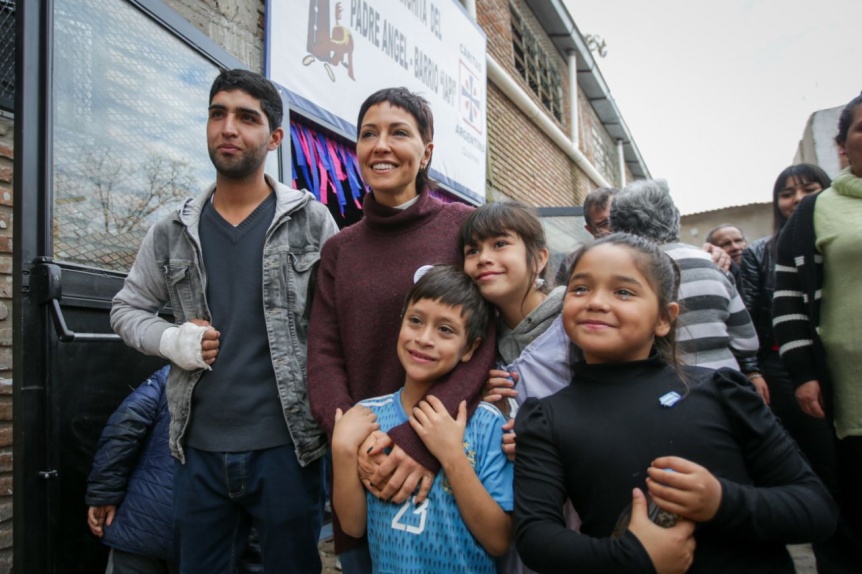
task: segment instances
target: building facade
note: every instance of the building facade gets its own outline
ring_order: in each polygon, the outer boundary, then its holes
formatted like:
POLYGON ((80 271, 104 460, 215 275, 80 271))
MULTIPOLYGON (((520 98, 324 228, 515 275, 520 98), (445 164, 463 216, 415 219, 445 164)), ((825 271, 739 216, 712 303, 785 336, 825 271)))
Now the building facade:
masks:
POLYGON ((681 216, 680 235, 680 241, 700 247, 705 242, 707 234, 713 229, 724 224, 731 224, 742 230, 749 242, 773 234, 773 211, 771 202, 762 202, 733 206, 681 216))
POLYGON ((840 171, 847 166, 846 157, 841 155, 834 139, 837 134, 838 119, 844 106, 819 110, 811 114, 807 121, 792 163, 806 163, 818 165, 832 178, 836 177, 840 171))

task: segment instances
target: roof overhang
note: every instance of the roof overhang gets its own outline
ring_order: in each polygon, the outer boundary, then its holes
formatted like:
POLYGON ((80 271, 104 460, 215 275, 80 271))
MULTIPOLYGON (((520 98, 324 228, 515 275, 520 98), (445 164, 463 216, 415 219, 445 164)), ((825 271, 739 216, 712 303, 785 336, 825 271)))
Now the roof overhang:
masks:
POLYGON ((565 58, 573 51, 577 56, 577 76, 578 84, 592 106, 609 135, 615 140, 622 140, 626 165, 634 178, 651 178, 649 171, 593 56, 570 14, 561 0, 525 0, 561 55, 565 58))

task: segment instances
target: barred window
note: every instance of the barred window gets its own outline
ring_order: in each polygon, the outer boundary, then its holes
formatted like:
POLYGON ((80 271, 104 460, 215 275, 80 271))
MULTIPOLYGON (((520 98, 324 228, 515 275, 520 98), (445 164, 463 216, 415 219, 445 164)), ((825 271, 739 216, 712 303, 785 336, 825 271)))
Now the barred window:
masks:
POLYGON ((15 82, 15 40, 16 36, 15 0, 0 0, 0 109, 13 110, 14 104, 15 82))
POLYGON ((619 177, 618 160, 618 155, 614 143, 611 139, 601 127, 597 127, 595 122, 591 122, 591 133, 593 157, 593 163, 596 167, 605 177, 609 182, 616 182, 616 185, 622 185, 618 181, 619 177))
POLYGON ((533 93, 537 95, 543 105, 558 121, 563 122, 563 93, 561 75, 551 57, 544 49, 514 5, 510 5, 511 21, 513 40, 514 62, 516 69, 525 80, 533 93))

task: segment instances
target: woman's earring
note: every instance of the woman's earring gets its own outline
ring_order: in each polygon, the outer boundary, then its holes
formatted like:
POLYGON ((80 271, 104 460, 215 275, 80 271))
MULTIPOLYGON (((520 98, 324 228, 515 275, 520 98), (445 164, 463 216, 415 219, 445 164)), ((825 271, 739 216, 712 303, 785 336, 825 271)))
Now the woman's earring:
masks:
POLYGON ((537 277, 534 282, 534 287, 538 290, 542 289, 545 285, 545 279, 537 277))

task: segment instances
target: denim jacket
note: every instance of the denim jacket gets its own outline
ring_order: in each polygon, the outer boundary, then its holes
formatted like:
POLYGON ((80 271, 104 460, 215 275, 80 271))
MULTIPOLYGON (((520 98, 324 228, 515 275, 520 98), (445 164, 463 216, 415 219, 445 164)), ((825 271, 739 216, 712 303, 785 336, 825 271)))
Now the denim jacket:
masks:
MULTIPOLYGON (((307 398, 306 375, 307 335, 311 282, 323 245, 338 229, 327 208, 315 200, 311 193, 292 189, 267 177, 267 182, 276 192, 276 213, 267 231, 263 255, 263 295, 265 320, 274 370, 285 419, 300 464, 304 466, 322 455, 326 449, 326 437, 312 418, 307 398)), ((203 262, 198 226, 202 208, 214 191, 214 184, 203 195, 188 200, 176 211, 150 228, 122 288, 112 301, 111 326, 128 345, 146 354, 160 356, 159 345, 163 332, 172 325, 157 314, 168 302, 171 306, 177 325, 192 319, 211 320, 206 294, 207 277, 203 262)), ((172 454, 185 463, 182 440, 188 424, 194 388, 203 371, 186 371, 174 365, 167 383, 168 406, 171 414, 170 443, 172 454)))

